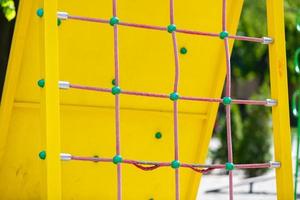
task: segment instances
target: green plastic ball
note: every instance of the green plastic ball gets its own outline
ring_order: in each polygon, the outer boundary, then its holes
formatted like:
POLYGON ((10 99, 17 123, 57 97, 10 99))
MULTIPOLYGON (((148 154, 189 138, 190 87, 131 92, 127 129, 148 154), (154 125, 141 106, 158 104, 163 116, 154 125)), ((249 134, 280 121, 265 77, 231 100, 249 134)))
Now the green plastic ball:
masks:
POLYGON ((220 38, 223 39, 227 38, 229 35, 227 31, 222 31, 219 35, 220 38))
POLYGON ((119 155, 117 155, 113 157, 113 163, 116 164, 122 163, 123 160, 121 156, 119 155))
POLYGON ((171 24, 167 27, 167 31, 170 33, 171 33, 175 31, 176 31, 176 25, 175 24, 171 24))
POLYGON ((235 167, 233 163, 229 163, 229 162, 225 164, 225 168, 227 171, 231 171, 234 170, 235 167))
POLYGON ((112 87, 112 91, 111 91, 113 95, 116 95, 121 93, 121 88, 117 86, 113 86, 115 87, 112 87))
POLYGON ((176 92, 174 92, 169 95, 170 100, 175 101, 179 99, 180 97, 178 93, 176 92))
POLYGON ((177 160, 175 160, 171 162, 171 167, 174 169, 178 169, 180 166, 180 162, 177 160))
POLYGON ((118 17, 112 17, 109 22, 110 25, 113 26, 119 23, 119 21, 118 17))
POLYGON ((232 103, 232 99, 229 97, 224 97, 222 100, 223 104, 226 105, 230 105, 232 103))

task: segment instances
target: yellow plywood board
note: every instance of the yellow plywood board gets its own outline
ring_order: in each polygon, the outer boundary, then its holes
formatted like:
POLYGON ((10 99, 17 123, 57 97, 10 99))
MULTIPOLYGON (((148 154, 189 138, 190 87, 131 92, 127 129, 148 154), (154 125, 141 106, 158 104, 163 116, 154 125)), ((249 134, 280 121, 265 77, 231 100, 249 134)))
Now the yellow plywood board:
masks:
MULTIPOLYGON (((42 1, 26 1, 21 0, 5 86, 1 107, 0 120, 0 199, 45 199, 45 185, 53 182, 45 174, 45 168, 52 165, 38 158, 38 153, 52 143, 45 141, 52 133, 45 133, 42 111, 48 96, 55 97, 55 90, 44 93, 36 84, 39 79, 44 78, 45 68, 49 70, 49 62, 45 62, 44 47, 52 45, 42 40, 49 37, 43 28, 50 28, 36 14, 36 10, 44 5, 42 1)), ((67 152, 76 155, 111 157, 115 156, 114 96, 110 94, 75 90, 62 90, 60 94, 60 134, 61 152, 67 152)), ((113 30, 111 25, 67 20, 57 27, 58 39, 59 78, 77 84, 111 88, 114 75, 113 40, 113 30)), ((120 83, 122 88, 127 90, 170 94, 173 88, 175 66, 171 36, 168 32, 123 27, 119 27, 120 83)), ((172 104, 171 100, 121 95, 121 151, 124 158, 132 159, 169 162, 173 160, 173 123, 172 104), (163 134, 159 141, 153 136, 158 130, 163 134)), ((224 42, 218 38, 188 35, 177 33, 177 37, 179 48, 184 47, 188 49, 188 53, 180 56, 180 70, 179 93, 186 96, 220 97, 225 77, 225 55, 224 42)), ((92 163, 72 161, 61 163, 61 187, 62 199, 116 199, 117 192, 116 177, 116 166, 111 163, 92 163)), ((179 127, 180 161, 188 163, 204 163, 216 115, 218 104, 214 103, 185 102, 179 101, 179 127)), ((174 199, 174 171, 170 168, 162 168, 154 171, 144 172, 132 166, 123 165, 123 199, 174 199)), ((220 33, 221 29, 221 19, 222 1, 191 0, 187 2, 175 1, 175 20, 178 28, 220 33)), ((164 26, 169 25, 169 2, 159 0, 143 1, 119 1, 118 16, 121 21, 164 26)), ((57 9, 75 15, 109 19, 112 14, 112 2, 95 0, 85 1, 74 1, 60 0, 57 9)), ((201 175, 187 169, 180 169, 181 189, 181 199, 195 199, 201 175)), ((243 1, 228 0, 228 29, 230 33, 235 34, 243 1)), ((54 44, 51 54, 57 53, 54 44)))

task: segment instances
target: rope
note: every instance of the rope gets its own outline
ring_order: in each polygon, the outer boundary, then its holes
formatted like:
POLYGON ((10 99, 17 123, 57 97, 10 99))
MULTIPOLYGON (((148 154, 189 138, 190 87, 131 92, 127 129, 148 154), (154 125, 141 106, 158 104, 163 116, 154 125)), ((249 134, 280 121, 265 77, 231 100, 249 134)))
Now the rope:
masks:
MULTIPOLYGON (((232 141, 231 122, 231 105, 229 104, 227 105, 226 106, 226 117, 227 137, 227 145, 228 161, 229 163, 233 163, 232 141)), ((226 36, 224 39, 225 48, 226 60, 226 72, 227 70, 226 79, 226 97, 231 99, 231 71, 230 54, 228 37, 226 36)), ((222 31, 227 34, 227 0, 223 0, 222 11, 222 31)), ((229 174, 229 196, 230 200, 233 200, 233 173, 230 169, 229 174)))
MULTIPOLYGON (((178 103, 177 99, 173 102, 174 132, 174 160, 177 161, 179 160, 179 144, 178 125, 178 103)), ((176 31, 173 31, 172 34, 173 47, 175 64, 175 72, 174 89, 174 93, 178 93, 179 77, 179 67, 180 69, 179 63, 178 48, 176 35, 176 31)), ((175 194, 176 200, 180 200, 180 189, 179 170, 177 167, 175 170, 175 194)), ((175 25, 174 10, 174 0, 170 0, 170 26, 175 25)))
POLYGON ((146 167, 142 165, 138 164, 132 164, 135 166, 140 169, 144 170, 145 171, 151 171, 156 169, 160 167, 162 166, 157 165, 149 166, 147 167, 146 165, 146 167))
MULTIPOLYGON (((174 4, 174 0, 170 0, 169 14, 170 18, 170 25, 166 27, 125 22, 119 22, 117 15, 117 0, 112 0, 112 11, 113 17, 111 20, 88 17, 69 15, 66 13, 65 19, 79 20, 112 25, 114 34, 114 61, 115 87, 112 89, 74 84, 64 85, 64 89, 69 88, 102 92, 112 92, 115 96, 115 116, 116 154, 114 159, 106 158, 71 156, 70 160, 101 162, 114 162, 117 166, 117 192, 118 200, 122 200, 122 172, 121 163, 130 164, 144 171, 150 171, 155 170, 161 167, 171 167, 175 169, 175 194, 176 200, 180 200, 180 190, 179 167, 188 168, 198 173, 206 174, 213 170, 220 169, 225 169, 229 171, 229 199, 233 200, 233 168, 240 169, 269 168, 273 165, 269 163, 245 164, 233 164, 232 136, 231 123, 231 104, 241 104, 265 106, 272 106, 276 105, 276 101, 271 99, 263 100, 249 100, 231 99, 231 65, 230 58, 229 39, 253 42, 258 42, 264 44, 268 44, 274 41, 270 38, 266 37, 259 38, 255 37, 228 35, 227 30, 227 0, 222 0, 222 32, 219 34, 207 32, 183 29, 177 29, 175 23, 174 4), (118 26, 124 26, 161 31, 168 31, 172 37, 173 48, 175 67, 175 71, 173 93, 169 94, 161 94, 146 92, 141 92, 124 90, 119 88, 120 82, 120 78, 119 73, 120 69, 119 62, 119 47, 118 26), (167 162, 156 162, 129 160, 122 159, 121 154, 120 112, 120 94, 160 98, 166 99, 170 98, 173 102, 174 155, 174 159, 171 163, 167 162), (179 163, 179 143, 178 100, 221 103, 225 104, 226 108, 227 145, 228 161, 225 165, 211 165, 179 163), (224 40, 226 67, 226 77, 225 92, 226 96, 223 99, 217 98, 179 96, 178 91, 179 86, 180 68, 178 47, 176 33, 214 37, 219 37, 224 40)), ((300 53, 298 49, 295 59, 296 71, 299 67, 299 62, 298 58, 300 53)), ((300 141, 300 134, 298 130, 298 143, 300 141)), ((299 152, 299 144, 298 144, 297 157, 299 152)))
MULTIPOLYGON (((128 164, 133 165, 138 168, 145 171, 150 171, 163 167, 169 167, 173 164, 170 162, 162 162, 144 161, 125 159, 121 162, 124 164, 128 164)), ((191 169, 197 172, 205 174, 213 170, 222 169, 226 169, 226 165, 224 164, 209 164, 211 165, 203 164, 199 164, 181 163, 180 167, 185 168, 191 169)), ((111 158, 89 157, 79 156, 71 156, 70 160, 83 161, 87 161, 99 163, 104 162, 113 162, 113 159, 111 158)), ((268 168, 272 168, 272 165, 269 163, 255 163, 253 164, 235 164, 235 168, 238 169, 257 169, 268 168)))
MULTIPOLYGON (((138 28, 139 28, 162 31, 166 31, 166 27, 153 25, 141 24, 134 23, 130 22, 119 22, 118 25, 123 26, 138 28)), ((214 33, 201 31, 182 29, 176 29, 176 32, 185 34, 201 36, 218 37, 219 37, 219 33, 214 33)), ((68 14, 68 19, 75 20, 85 21, 99 23, 105 23, 105 24, 109 23, 109 20, 105 19, 88 17, 83 16, 69 15, 68 14)), ((231 35, 227 38, 243 41, 253 42, 262 43, 265 41, 263 40, 265 39, 256 37, 242 36, 231 35)))
MULTIPOLYGON (((129 95, 140 96, 162 98, 168 99, 170 95, 168 94, 162 94, 146 92, 130 91, 126 90, 122 90, 120 94, 129 95)), ((192 101, 207 102, 211 102, 222 103, 222 99, 218 98, 195 97, 186 96, 180 96, 179 102, 181 100, 192 101)), ((111 93, 112 90, 109 88, 105 88, 89 86, 85 86, 77 84, 70 84, 70 88, 77 89, 93 91, 111 93)), ((235 104, 257 105, 260 106, 266 106, 267 102, 266 100, 246 100, 236 99, 232 99, 232 103, 235 104)))
MULTIPOLYGON (((121 154, 120 135, 120 99, 118 94, 115 94, 115 114, 116 142, 116 155, 120 155, 121 154)), ((118 33, 118 28, 117 24, 113 24, 114 34, 114 52, 115 72, 115 85, 119 87, 119 52, 118 33)), ((117 184, 118 200, 122 200, 122 172, 120 163, 118 163, 117 166, 117 184)), ((117 0, 113 0, 113 16, 117 18, 117 0)))

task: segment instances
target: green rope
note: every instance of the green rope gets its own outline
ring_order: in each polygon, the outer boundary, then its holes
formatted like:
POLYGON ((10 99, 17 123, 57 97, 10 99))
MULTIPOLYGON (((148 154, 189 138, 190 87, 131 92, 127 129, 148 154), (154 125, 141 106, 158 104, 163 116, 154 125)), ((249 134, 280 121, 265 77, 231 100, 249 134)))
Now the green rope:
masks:
MULTIPOLYGON (((298 118, 297 127, 297 141, 296 158, 295 175, 294 182, 295 180, 294 191, 294 200, 298 199, 297 198, 297 187, 298 181, 297 181, 299 170, 299 154, 300 136, 300 119, 298 110, 300 107, 300 90, 299 90, 295 92, 292 98, 292 111, 294 116, 298 118), (297 98, 298 100, 298 109, 297 106, 297 98)), ((298 48, 295 53, 294 62, 295 69, 296 73, 300 74, 299 58, 300 54, 300 48, 298 48)), ((297 14, 296 19, 296 28, 300 33, 300 10, 297 14)))
POLYGON ((299 90, 295 92, 292 98, 292 105, 293 115, 296 117, 298 117, 299 113, 298 114, 297 102, 297 98, 299 101, 300 95, 300 90, 299 90))
POLYGON ((299 90, 295 92, 292 99, 292 105, 293 115, 298 118, 297 136, 297 142, 296 159, 296 164, 295 169, 296 169, 294 181, 295 181, 294 194, 294 199, 296 200, 297 198, 297 187, 298 181, 297 181, 299 170, 299 153, 300 135, 300 119, 299 115, 298 110, 300 107, 300 90, 299 90), (297 109, 297 105, 298 103, 298 107, 297 109))
POLYGON ((296 18, 296 28, 300 33, 300 11, 299 11, 296 18))
POLYGON ((294 64, 296 73, 300 74, 300 66, 299 62, 300 58, 300 48, 298 48, 295 53, 294 60, 294 64))

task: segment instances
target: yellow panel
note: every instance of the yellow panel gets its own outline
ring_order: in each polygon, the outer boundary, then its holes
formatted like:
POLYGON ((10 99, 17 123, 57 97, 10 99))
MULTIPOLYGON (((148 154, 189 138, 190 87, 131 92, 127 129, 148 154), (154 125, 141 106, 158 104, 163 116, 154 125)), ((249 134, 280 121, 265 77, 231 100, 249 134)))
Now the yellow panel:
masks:
POLYGON ((60 200, 62 196, 62 187, 61 182, 62 178, 61 173, 61 163, 59 159, 61 151, 61 145, 60 141, 61 137, 60 132, 60 103, 59 88, 56 86, 59 80, 58 39, 58 30, 56 29, 57 23, 57 1, 44 1, 43 8, 44 13, 43 16, 44 20, 41 20, 43 23, 42 39, 40 43, 42 47, 41 71, 41 75, 47 83, 47 87, 42 90, 41 101, 40 103, 41 107, 42 120, 43 143, 42 148, 48 153, 43 167, 45 173, 43 175, 45 184, 42 189, 43 199, 54 200, 60 200))
MULTIPOLYGON (((74 161, 58 164, 58 150, 76 155, 114 157, 115 150, 114 95, 87 91, 66 90, 60 91, 60 118, 58 113, 59 109, 57 90, 54 86, 58 76, 57 61, 59 65, 59 78, 77 84, 111 88, 114 75, 113 40, 113 31, 110 25, 69 20, 65 21, 58 28, 54 24, 54 12, 41 18, 37 17, 36 10, 44 5, 49 7, 44 10, 50 12, 54 10, 56 3, 43 4, 43 1, 21 0, 0 113, 0 199, 59 199, 61 194, 62 199, 116 199, 117 192, 116 179, 116 167, 111 163, 99 163, 74 161), (47 161, 40 160, 37 155, 43 149, 50 150, 51 154, 47 161), (35 82, 42 78, 46 78, 46 89, 39 88, 35 82)), ((129 90, 170 94, 174 80, 174 60, 171 36, 168 32, 119 27, 120 51, 120 84, 123 89, 129 90)), ((127 96, 121 95, 121 149, 123 158, 133 159, 170 162, 173 158, 173 125, 172 102, 167 99, 161 99, 127 96), (155 139, 154 135, 159 130, 164 136, 159 140, 155 139)), ((188 48, 188 53, 180 56, 180 76, 179 91, 181 95, 210 97, 220 97, 225 77, 225 53, 223 40, 216 38, 178 34, 178 46, 188 48)), ((180 161, 190 163, 204 163, 216 115, 218 104, 214 103, 185 102, 179 101, 179 119, 180 161)), ((174 199, 174 171, 169 167, 147 172, 142 171, 130 165, 123 165, 123 191, 124 199, 174 199)), ((190 0, 189 2, 175 1, 176 27, 219 33, 221 29, 221 19, 222 1, 190 0)), ((118 16, 122 21, 164 26, 169 24, 169 2, 159 0, 119 1, 118 16)), ((77 15, 110 19, 112 10, 112 2, 95 0, 85 1, 74 1, 60 0, 58 4, 59 11, 65 11, 73 15, 77 15)), ((201 175, 187 169, 180 169, 181 189, 181 199, 195 199, 201 175)), ((243 1, 228 0, 228 29, 230 33, 235 34, 243 1)))
POLYGON ((274 145, 275 159, 280 160, 282 164, 281 168, 276 169, 277 198, 279 200, 291 200, 294 198, 293 193, 293 176, 292 172, 291 143, 291 136, 289 114, 288 92, 286 54, 284 24, 284 0, 276 1, 267 0, 268 28, 269 35, 275 39, 274 44, 270 45, 269 50, 270 68, 271 90, 272 99, 278 99, 278 105, 272 109, 273 126, 274 136, 274 145))

